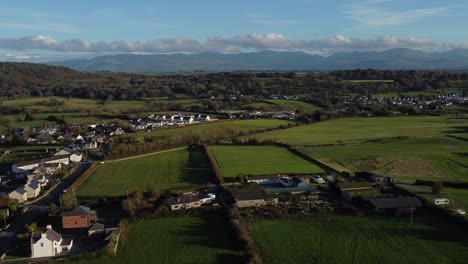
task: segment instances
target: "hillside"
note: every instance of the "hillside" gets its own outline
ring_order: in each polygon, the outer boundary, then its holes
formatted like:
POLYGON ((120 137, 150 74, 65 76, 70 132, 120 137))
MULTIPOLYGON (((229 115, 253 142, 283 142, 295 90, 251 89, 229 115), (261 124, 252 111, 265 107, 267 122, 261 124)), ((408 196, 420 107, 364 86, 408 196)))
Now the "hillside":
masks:
POLYGON ((468 50, 453 50, 445 52, 429 53, 417 50, 399 48, 380 52, 363 52, 337 53, 327 57, 300 52, 263 51, 250 53, 226 54, 211 52, 192 54, 164 54, 142 55, 126 54, 102 56, 87 60, 81 60, 77 59, 64 61, 46 62, 46 64, 64 66, 83 71, 141 72, 169 72, 192 71, 208 71, 213 72, 243 70, 319 70, 364 69, 370 68, 377 69, 407 70, 412 69, 451 69, 455 70, 468 69, 468 50))

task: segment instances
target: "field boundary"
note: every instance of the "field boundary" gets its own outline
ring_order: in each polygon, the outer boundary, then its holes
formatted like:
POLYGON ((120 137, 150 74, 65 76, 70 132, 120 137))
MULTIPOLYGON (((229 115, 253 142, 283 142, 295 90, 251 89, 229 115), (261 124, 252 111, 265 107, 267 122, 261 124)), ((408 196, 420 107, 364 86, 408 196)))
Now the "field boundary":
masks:
POLYGON ((79 178, 75 180, 75 182, 65 191, 72 190, 77 190, 88 178, 94 171, 98 165, 97 163, 92 163, 80 176, 79 178))
POLYGON ((187 149, 188 147, 186 146, 184 147, 174 148, 172 149, 162 150, 154 152, 143 154, 135 156, 128 157, 103 161, 106 162, 115 162, 129 160, 143 157, 165 153, 180 150, 187 149))
POLYGON ((203 148, 206 155, 211 165, 211 168, 216 178, 217 183, 218 185, 224 183, 224 179, 221 173, 220 169, 214 156, 208 144, 203 144, 203 148))

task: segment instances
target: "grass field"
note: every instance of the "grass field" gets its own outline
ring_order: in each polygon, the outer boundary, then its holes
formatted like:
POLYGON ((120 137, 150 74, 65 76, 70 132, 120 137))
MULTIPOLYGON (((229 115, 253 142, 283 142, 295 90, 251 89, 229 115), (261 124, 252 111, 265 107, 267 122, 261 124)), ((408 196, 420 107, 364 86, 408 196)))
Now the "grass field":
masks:
POLYGON ((217 129, 226 128, 235 130, 248 132, 251 131, 264 131, 271 128, 276 128, 282 125, 286 125, 290 122, 287 121, 274 119, 259 119, 255 120, 250 120, 221 121, 191 125, 183 127, 179 127, 160 129, 156 129, 152 131, 147 133, 143 133, 139 135, 140 138, 147 137, 169 137, 187 134, 201 134, 208 133, 212 132, 217 129))
POLYGON ((409 215, 401 218, 340 216, 317 217, 304 220, 255 220, 251 226, 254 237, 264 258, 264 263, 274 264, 301 263, 379 263, 383 264, 400 263, 465 263, 468 258, 468 238, 458 226, 447 225, 445 221, 437 216, 423 212, 418 212, 414 218, 414 225, 410 226, 409 215))
POLYGON ((454 181, 468 181, 468 142, 459 139, 443 136, 435 136, 433 137, 427 137, 400 139, 396 139, 380 143, 371 143, 352 145, 339 145, 301 148, 300 151, 324 163, 341 171, 349 171, 352 173, 356 171, 367 171, 377 173, 394 175, 399 179, 420 179, 454 181))
POLYGON ((125 195, 127 191, 131 191, 140 190, 145 191, 148 185, 154 184, 162 190, 174 188, 192 187, 206 184, 210 182, 212 176, 209 167, 207 158, 200 148, 191 148, 190 150, 186 149, 147 156, 131 159, 100 164, 85 183, 79 188, 78 195, 81 198, 108 197, 125 195))
POLYGON ((416 117, 384 117, 336 119, 303 126, 257 134, 254 136, 260 139, 273 139, 291 145, 306 145, 329 144, 360 142, 371 140, 389 138, 399 136, 423 137, 447 134, 465 133, 468 126, 468 119, 464 118, 454 118, 441 116, 421 117, 416 117))
MULTIPOLYGON (((441 193, 436 195, 432 194, 418 194, 425 198, 431 201, 435 198, 439 198, 442 197, 446 198, 450 200, 450 206, 456 208, 457 208, 461 207, 468 211, 468 189, 453 188, 443 187, 442 191, 441 193)), ((431 187, 427 187, 428 190, 431 190, 431 187)), ((422 186, 418 186, 419 189, 422 186)))
POLYGON ((315 105, 306 102, 290 100, 267 100, 248 104, 243 106, 242 108, 252 109, 264 111, 295 111, 309 113, 321 110, 321 108, 315 105))
POLYGON ((224 264, 237 263, 241 263, 241 252, 236 250, 229 238, 224 223, 217 214, 210 214, 199 217, 191 216, 185 216, 170 218, 162 218, 153 220, 141 221, 130 225, 128 231, 128 235, 124 246, 116 257, 110 257, 86 260, 84 259, 79 262, 69 262, 72 263, 91 263, 108 264, 133 263, 137 264, 170 263, 178 264, 187 263, 220 263, 224 264))
POLYGON ((211 150, 220 168, 222 173, 225 178, 235 177, 240 174, 252 174, 256 175, 286 173, 319 173, 324 171, 317 166, 297 156, 284 148, 273 146, 212 146, 211 150))

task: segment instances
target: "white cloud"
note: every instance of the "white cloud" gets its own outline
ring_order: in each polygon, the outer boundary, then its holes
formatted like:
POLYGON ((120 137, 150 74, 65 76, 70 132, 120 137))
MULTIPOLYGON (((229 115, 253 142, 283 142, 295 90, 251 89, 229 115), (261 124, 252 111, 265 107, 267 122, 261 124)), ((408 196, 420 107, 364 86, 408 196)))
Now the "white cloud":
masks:
POLYGON ((374 28, 379 27, 400 25, 409 23, 426 18, 431 17, 445 13, 449 11, 449 7, 440 7, 422 8, 406 10, 388 10, 378 5, 389 1, 383 0, 368 0, 356 4, 348 5, 343 9, 343 13, 350 19, 356 22, 358 27, 365 28, 374 28))
POLYGON ((396 48, 409 48, 427 50, 444 50, 458 48, 468 48, 468 43, 436 43, 428 40, 416 38, 408 38, 386 35, 373 38, 355 38, 338 35, 326 38, 308 39, 301 40, 288 38, 280 34, 275 33, 261 34, 250 34, 231 37, 209 37, 204 41, 188 38, 177 38, 133 41, 129 40, 121 40, 109 42, 101 41, 95 42, 82 39, 73 39, 57 40, 49 36, 36 36, 17 38, 0 38, 0 49, 13 50, 18 52, 35 51, 63 53, 159 53, 170 53, 179 52, 194 53, 208 51, 214 51, 230 53, 271 49, 271 50, 302 51, 318 54, 330 54, 338 52, 363 51, 378 51, 396 48))

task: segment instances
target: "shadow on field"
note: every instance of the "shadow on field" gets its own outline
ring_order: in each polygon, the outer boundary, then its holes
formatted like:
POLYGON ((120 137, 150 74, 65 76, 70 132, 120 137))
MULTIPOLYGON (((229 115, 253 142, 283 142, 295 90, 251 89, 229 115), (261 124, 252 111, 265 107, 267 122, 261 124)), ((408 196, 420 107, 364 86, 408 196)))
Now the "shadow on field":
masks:
MULTIPOLYGON (((203 221, 199 224, 190 224, 181 226, 181 228, 171 233, 171 235, 188 237, 188 239, 184 241, 187 245, 192 245, 201 246, 210 249, 232 251, 236 251, 236 246, 229 239, 229 235, 225 230, 225 224, 221 217, 223 216, 217 213, 216 213, 204 213, 203 215, 197 216, 203 221)), ((234 253, 224 252, 220 253, 216 253, 214 263, 242 263, 242 256, 234 253)))
POLYGON ((421 212, 415 215, 414 221, 415 227, 401 228, 397 229, 391 228, 386 229, 388 233, 403 237, 406 236, 412 236, 418 239, 423 240, 437 242, 435 243, 442 242, 455 243, 459 244, 464 247, 468 250, 468 237, 460 227, 456 225, 453 225, 446 220, 429 212, 421 212), (424 227, 416 227, 419 225, 424 225, 424 227))
POLYGON ((201 147, 190 147, 188 150, 188 158, 187 162, 184 167, 183 175, 181 180, 184 182, 195 185, 204 185, 208 183, 212 183, 214 178, 212 171, 209 167, 209 162, 206 156, 201 147))
POLYGON ((449 129, 451 130, 444 131, 444 133, 451 134, 467 133, 468 131, 468 126, 454 126, 449 129))

